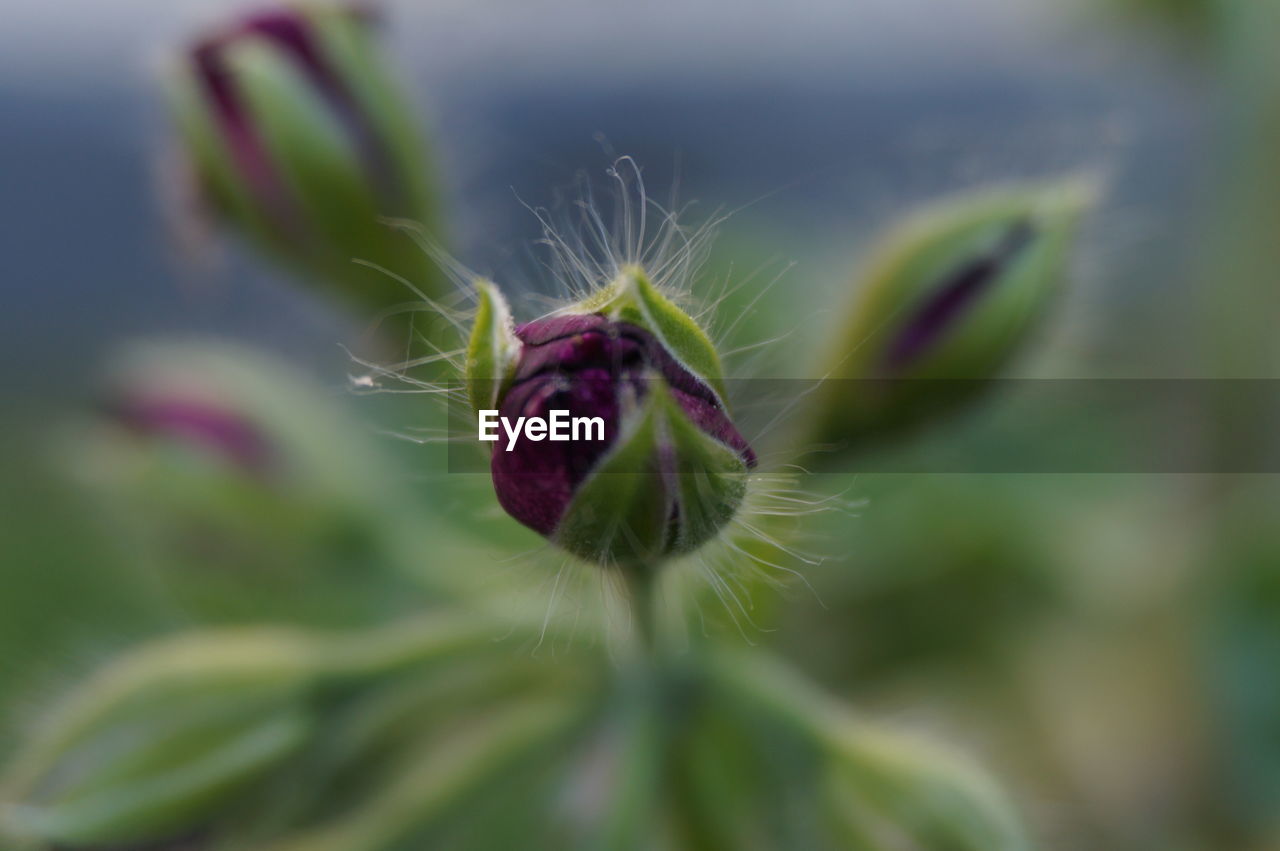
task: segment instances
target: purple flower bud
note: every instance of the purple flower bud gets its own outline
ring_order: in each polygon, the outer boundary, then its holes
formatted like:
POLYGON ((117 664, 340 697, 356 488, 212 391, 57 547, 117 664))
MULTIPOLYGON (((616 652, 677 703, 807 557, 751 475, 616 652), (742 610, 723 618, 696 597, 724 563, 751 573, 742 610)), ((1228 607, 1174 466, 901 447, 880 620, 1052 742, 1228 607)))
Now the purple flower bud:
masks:
MULTIPOLYGON (((391 162, 392 158, 368 114, 321 45, 314 23, 298 9, 284 7, 250 15, 220 33, 201 40, 192 48, 192 60, 232 154, 243 171, 246 182, 276 206, 287 203, 281 175, 270 159, 265 142, 252 122, 245 96, 227 59, 228 51, 242 41, 259 40, 271 45, 292 64, 345 129, 370 174, 389 199, 400 193, 391 162)), ((367 16, 357 8, 341 10, 353 21, 363 23, 367 16)))
POLYGON ((430 161, 410 107, 395 86, 380 55, 367 10, 359 6, 298 4, 275 6, 239 18, 191 43, 180 55, 167 82, 194 193, 218 219, 273 255, 367 306, 382 310, 405 302, 407 289, 384 273, 352 261, 356 260, 392 271, 432 293, 442 288, 441 275, 410 237, 386 225, 387 216, 419 223, 433 239, 439 238, 430 175, 430 161))
MULTIPOLYGON (((651 332, 628 322, 612 320, 598 313, 544 318, 514 328, 521 346, 509 387, 500 402, 500 416, 512 421, 519 417, 547 417, 550 410, 566 410, 571 417, 601 417, 604 422, 604 440, 572 440, 561 442, 533 442, 521 435, 512 451, 495 448, 490 466, 498 500, 515 519, 546 536, 553 536, 578 488, 617 442, 625 415, 647 397, 650 382, 661 379, 668 394, 691 423, 708 436, 734 451, 746 468, 755 467, 757 457, 730 420, 713 388, 682 366, 651 332)), ((662 455, 664 465, 678 464, 669 452, 662 455)))
POLYGON ((1051 183, 1009 187, 969 194, 925 208, 890 231, 867 263, 867 270, 821 372, 828 379, 810 401, 812 414, 804 418, 806 430, 817 443, 859 448, 904 434, 976 399, 985 382, 997 377, 1046 315, 1070 265, 1070 252, 1081 216, 1098 193, 1097 183, 1092 177, 1082 176, 1051 183))
POLYGON ((275 455, 265 435, 237 413, 214 403, 193 398, 139 395, 109 404, 108 410, 114 420, 130 432, 145 438, 158 438, 193 447, 222 459, 232 466, 252 475, 262 475, 272 467, 275 455))

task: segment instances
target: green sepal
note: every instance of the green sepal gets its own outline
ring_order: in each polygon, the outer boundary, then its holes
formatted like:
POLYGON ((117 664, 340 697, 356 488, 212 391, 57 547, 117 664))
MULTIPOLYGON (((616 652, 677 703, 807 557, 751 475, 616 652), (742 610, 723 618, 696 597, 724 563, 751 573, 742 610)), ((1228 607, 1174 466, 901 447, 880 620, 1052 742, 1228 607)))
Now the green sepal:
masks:
POLYGON ((735 516, 746 495, 748 470, 741 456, 734 450, 703 432, 687 417, 671 397, 664 392, 662 401, 668 414, 669 436, 679 458, 679 468, 674 479, 678 493, 678 518, 677 532, 670 548, 671 555, 693 552, 714 537, 735 516))
POLYGON ((713 343, 697 322, 654 286, 640 266, 628 266, 609 285, 575 305, 571 310, 578 312, 602 313, 612 319, 632 323, 653 333, 673 357, 692 373, 710 384, 723 401, 725 394, 722 364, 713 343))
MULTIPOLYGON (((286 256, 348 296, 372 308, 387 308, 414 300, 414 292, 382 271, 356 262, 375 264, 432 293, 439 292, 440 280, 429 259, 411 240, 383 222, 384 217, 397 215, 415 219, 426 218, 426 209, 413 209, 412 198, 421 196, 419 189, 404 193, 404 198, 387 198, 386 188, 378 185, 349 130, 293 64, 272 47, 258 40, 230 46, 228 60, 238 72, 246 105, 286 191, 282 227, 277 227, 277 243, 286 256)), ((389 160, 391 182, 409 181, 396 160, 389 160)))
POLYGON ((410 217, 420 224, 429 224, 437 239, 444 224, 437 214, 437 183, 432 166, 435 161, 421 125, 421 117, 410 109, 388 65, 380 56, 377 27, 362 18, 360 10, 346 5, 308 7, 307 13, 328 59, 363 109, 363 114, 384 147, 387 156, 394 162, 400 180, 396 191, 403 208, 397 215, 410 217))
POLYGON ((514 325, 507 302, 495 284, 485 280, 477 280, 475 284, 478 306, 467 350, 464 375, 473 412, 485 409, 497 409, 499 400, 512 375, 519 355, 520 343, 514 332, 514 325))
POLYGON ((693 425, 672 398, 660 378, 651 377, 644 401, 626 417, 616 444, 578 488, 553 536, 558 545, 588 561, 626 566, 645 566, 698 548, 717 533, 735 514, 745 494, 747 467, 739 455, 693 425))
POLYGON ((616 443, 577 490, 555 532, 554 539, 558 545, 583 559, 599 563, 627 565, 652 562, 664 556, 671 536, 672 488, 664 479, 659 453, 666 440, 664 407, 658 398, 660 383, 653 380, 647 401, 624 422, 616 443))
POLYGON ((940 203, 917 214, 892 231, 877 252, 862 283, 846 332, 840 338, 843 350, 836 373, 847 377, 986 378, 1011 352, 1040 315, 1040 311, 1060 283, 1079 216, 1096 191, 1091 180, 1073 179, 1058 183, 985 192, 940 203), (1024 223, 1031 229, 1028 242, 936 344, 891 377, 882 370, 883 347, 952 272, 991 249, 1012 228, 1024 223))

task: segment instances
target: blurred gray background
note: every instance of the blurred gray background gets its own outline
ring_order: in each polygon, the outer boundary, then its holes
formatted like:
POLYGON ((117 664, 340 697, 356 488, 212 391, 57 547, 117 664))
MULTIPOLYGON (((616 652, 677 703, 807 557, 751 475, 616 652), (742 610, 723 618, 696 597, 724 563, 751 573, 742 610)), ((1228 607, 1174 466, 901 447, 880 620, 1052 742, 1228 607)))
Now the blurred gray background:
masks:
MULTIPOLYGON (((537 222, 520 203, 548 204, 582 171, 600 179, 613 153, 635 155, 654 195, 667 198, 674 177, 695 218, 721 208, 736 211, 724 229, 721 251, 742 250, 739 267, 795 262, 782 283, 801 322, 808 303, 847 284, 863 244, 913 201, 994 180, 1089 169, 1108 175, 1109 199, 1092 227, 1082 279, 1058 322, 1050 352, 1068 350, 1075 374, 1178 375, 1182 314, 1178 297, 1181 230, 1191 226, 1184 209, 1195 187, 1206 96, 1174 51, 1131 38, 1079 4, 1040 0, 745 2, 442 1, 381 3, 392 54, 430 119, 459 259, 515 288, 548 286, 528 271, 537 222)), ((158 91, 166 48, 243 3, 64 0, 54 3, 7 3, 0 28, 0 252, 5 261, 0 363, 10 412, 18 399, 55 398, 90 387, 103 351, 121 337, 178 330, 218 331, 248 338, 302 360, 340 367, 344 357, 333 342, 351 330, 265 272, 226 253, 205 273, 180 263, 155 175, 163 169, 165 128, 158 91)))

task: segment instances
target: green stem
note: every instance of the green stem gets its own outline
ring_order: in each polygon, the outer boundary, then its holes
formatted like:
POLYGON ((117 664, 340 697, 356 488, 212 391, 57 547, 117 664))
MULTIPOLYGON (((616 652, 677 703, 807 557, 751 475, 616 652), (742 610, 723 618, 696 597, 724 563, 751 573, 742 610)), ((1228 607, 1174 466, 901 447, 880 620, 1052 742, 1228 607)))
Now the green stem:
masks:
MULTIPOLYGON (((603 851, 627 851, 644 846, 646 837, 650 834, 659 791, 663 785, 663 774, 668 769, 664 753, 668 729, 656 694, 651 690, 624 687, 620 696, 632 704, 621 708, 621 721, 617 742, 620 770, 616 776, 616 787, 601 820, 599 833, 589 847, 603 851)), ((631 685, 644 685, 635 681, 631 685)))
POLYGON ((654 661, 658 653, 660 641, 657 607, 657 572, 649 566, 623 566, 622 571, 633 628, 641 649, 650 662, 654 661))
POLYGON ((645 565, 625 565, 621 570, 637 651, 634 659, 620 670, 616 696, 619 724, 615 737, 620 769, 616 775, 616 785, 601 814, 598 830, 585 847, 607 851, 628 851, 644 846, 651 831, 660 790, 670 769, 667 752, 672 731, 664 697, 667 674, 660 649, 659 622, 656 606, 656 571, 645 565))

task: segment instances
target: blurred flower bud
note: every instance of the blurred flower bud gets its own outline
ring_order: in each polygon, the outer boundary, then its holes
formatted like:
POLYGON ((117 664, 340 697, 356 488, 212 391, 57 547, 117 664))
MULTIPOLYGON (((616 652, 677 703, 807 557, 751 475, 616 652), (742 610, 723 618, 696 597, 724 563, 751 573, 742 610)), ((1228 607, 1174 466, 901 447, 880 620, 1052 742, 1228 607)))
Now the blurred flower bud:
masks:
POLYGON ((968 196, 929 209, 892 232, 875 256, 824 370, 825 383, 815 398, 814 434, 820 442, 855 445, 932 420, 936 415, 971 398, 1008 361, 1042 317, 1064 271, 1078 218, 1096 192, 1092 181, 1077 180, 968 196))
POLYGON ((380 266, 429 293, 439 290, 439 271, 413 240, 381 221, 388 215, 414 221, 434 235, 438 230, 425 150, 410 110, 386 73, 372 36, 370 15, 356 6, 288 5, 246 16, 195 42, 168 77, 170 100, 183 141, 196 194, 216 216, 272 254, 331 285, 350 301, 378 311, 413 300, 413 293, 385 273, 354 261, 380 266))
POLYGON ((105 413, 127 431, 144 440, 156 440, 208 454, 214 461, 249 475, 264 475, 278 459, 278 447, 271 446, 265 434, 237 410, 222 407, 216 400, 199 398, 199 391, 187 396, 178 393, 168 395, 143 387, 136 389, 133 395, 124 394, 119 398, 107 401, 105 413))
POLYGON ((119 359, 110 376, 101 415, 67 441, 69 468, 98 500, 108 529, 128 548, 131 561, 150 574, 184 609, 211 620, 275 617, 321 623, 358 621, 399 608, 395 579, 377 569, 387 563, 382 528, 392 514, 398 496, 384 484, 385 461, 359 434, 360 428, 343 408, 302 375, 264 355, 230 345, 173 343, 136 346, 119 359))
POLYGON ((727 415, 718 355, 702 330, 651 284, 639 268, 628 268, 612 284, 573 307, 515 327, 496 288, 480 285, 481 305, 468 354, 468 381, 476 411, 491 408, 510 424, 522 417, 547 419, 551 411, 565 411, 570 418, 597 419, 603 427, 597 434, 588 426, 569 440, 551 443, 519 433, 512 444, 495 443, 490 467, 498 500, 511 516, 583 559, 608 564, 645 564, 699 548, 733 517, 744 495, 746 472, 756 464, 755 455, 727 415))
POLYGON ((204 830, 231 802, 242 799, 308 740, 314 723, 305 698, 314 671, 309 646, 287 631, 260 630, 240 634, 200 636, 163 641, 122 658, 86 683, 27 743, 0 782, 0 834, 21 841, 80 847, 113 847, 183 838, 204 830))

